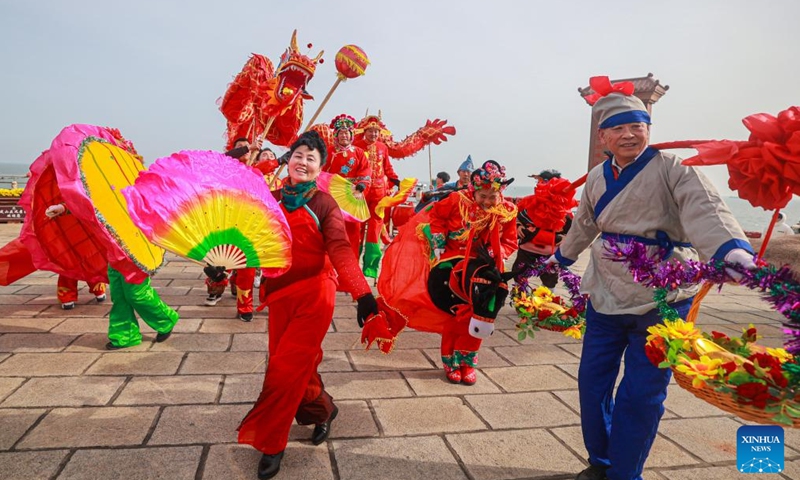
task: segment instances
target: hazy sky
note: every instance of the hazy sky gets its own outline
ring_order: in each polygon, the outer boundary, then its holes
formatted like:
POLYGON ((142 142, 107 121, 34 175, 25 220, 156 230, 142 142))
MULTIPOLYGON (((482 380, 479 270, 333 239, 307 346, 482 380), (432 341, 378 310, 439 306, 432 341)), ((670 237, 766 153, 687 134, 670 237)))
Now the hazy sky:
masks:
MULTIPOLYGON (((223 149, 225 122, 215 103, 252 52, 264 54, 276 63, 296 27, 300 46, 314 43, 313 53, 323 47, 326 59, 307 89, 318 99, 305 105, 308 119, 335 80, 334 55, 341 46, 352 43, 364 48, 372 62, 364 76, 341 85, 321 115, 325 122, 343 111, 357 117, 382 109, 384 121, 398 139, 421 127, 428 118, 444 118, 457 127, 457 135, 433 150, 434 171, 454 171, 468 153, 478 162, 492 157, 506 166, 519 185, 531 184, 526 175, 554 166, 572 179, 584 173, 587 164, 590 109, 576 92, 593 74, 621 78, 653 74, 671 89, 654 107, 652 141, 716 138, 747 139, 740 119, 755 112, 775 113, 800 102, 800 2, 792 0, 762 2, 731 0, 705 1, 415 1, 224 1, 0 0, 0 91, 3 113, 0 117, 0 163, 30 163, 63 127, 76 122, 118 127, 149 161, 182 149, 223 149)), ((394 163, 400 175, 427 178, 427 152, 394 163)), ((721 190, 726 191, 727 174, 723 167, 707 170, 721 190)))

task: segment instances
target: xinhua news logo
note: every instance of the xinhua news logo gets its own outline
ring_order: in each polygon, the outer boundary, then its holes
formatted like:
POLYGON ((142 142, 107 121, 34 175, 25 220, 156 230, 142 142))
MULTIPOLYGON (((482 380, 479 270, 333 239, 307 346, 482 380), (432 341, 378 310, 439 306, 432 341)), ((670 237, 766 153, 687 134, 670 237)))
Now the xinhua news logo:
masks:
POLYGON ((781 473, 784 468, 784 431, 782 427, 776 426, 741 426, 737 432, 737 469, 742 473, 765 474, 772 474, 781 473))

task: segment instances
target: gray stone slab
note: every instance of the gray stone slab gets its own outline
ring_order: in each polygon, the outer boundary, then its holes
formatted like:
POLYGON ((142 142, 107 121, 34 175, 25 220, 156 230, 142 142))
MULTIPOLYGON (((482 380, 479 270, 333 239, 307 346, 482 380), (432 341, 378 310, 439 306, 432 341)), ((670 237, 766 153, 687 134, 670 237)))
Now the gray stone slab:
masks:
POLYGON ((332 351, 330 352, 324 352, 322 363, 318 367, 318 372, 338 372, 353 371, 354 369, 345 351, 332 351))
POLYGON ((158 407, 85 407, 83 408, 59 408, 52 410, 22 441, 16 449, 63 448, 72 448, 110 446, 137 445, 142 443, 149 430, 158 411, 158 407))
MULTIPOLYGON (((770 475, 766 477, 761 477, 760 475, 744 474, 738 472, 735 465, 727 466, 707 466, 695 468, 662 470, 660 471, 661 475, 670 480, 751 480, 755 478, 781 478, 776 475, 770 475)), ((796 476, 789 476, 788 478, 795 479, 800 478, 796 476)))
POLYGON ((176 373, 181 362, 184 354, 177 352, 115 352, 102 355, 100 359, 87 371, 87 375, 171 375, 176 373))
POLYGON ((558 346, 552 345, 540 344, 534 345, 499 347, 494 348, 496 353, 510 362, 514 365, 534 365, 576 363, 580 361, 578 357, 564 351, 558 346))
POLYGON ((486 368, 482 369, 485 374, 505 390, 511 392, 534 391, 577 388, 577 381, 552 365, 536 365, 532 366, 523 366, 492 368, 486 368))
POLYGON ((125 377, 54 377, 32 378, 4 401, 0 406, 5 407, 60 407, 99 406, 106 405, 125 381, 125 377))
POLYGON ((209 404, 214 402, 222 385, 222 375, 181 375, 179 376, 163 376, 135 377, 127 384, 122 392, 114 401, 114 405, 162 405, 185 404, 209 404))
MULTIPOLYGON (((247 323, 237 319, 236 300, 231 296, 227 295, 223 295, 222 300, 215 306, 207 306, 203 305, 205 297, 197 298, 195 305, 185 305, 177 307, 177 310, 182 317, 193 318, 214 319, 227 320, 231 323, 247 323)), ((253 320, 264 318, 256 313, 253 320)))
POLYGON ((70 317, 51 330, 54 333, 69 335, 79 335, 89 333, 102 333, 107 334, 109 325, 109 322, 107 318, 86 318, 70 317))
POLYGON ((413 393, 399 372, 344 372, 340 373, 327 373, 323 379, 326 389, 335 399, 369 399, 382 398, 411 397, 413 393))
MULTIPOLYGON (((696 465, 702 463, 694 457, 688 452, 667 439, 661 435, 657 435, 650 452, 645 465, 646 468, 658 468, 696 465)), ((580 426, 570 426, 572 427, 554 428, 552 432, 571 448, 584 458, 588 458, 588 454, 585 449, 581 430, 580 426)))
POLYGON ((578 376, 579 364, 564 364, 562 365, 558 365, 557 368, 562 371, 566 373, 577 381, 578 376))
POLYGON ((49 331, 64 321, 66 319, 62 316, 61 318, 0 318, 0 333, 39 333, 49 331))
POLYGON ((447 440, 464 463, 472 478, 479 480, 572 478, 586 466, 546 430, 523 430, 445 435, 447 440))
POLYGON ((18 388, 25 380, 24 378, 14 377, 0 377, 0 401, 2 401, 18 388))
POLYGON ((225 374, 248 373, 264 372, 266 369, 266 352, 190 352, 188 355, 181 368, 180 374, 225 374))
POLYGON ((231 339, 231 335, 227 334, 207 334, 185 333, 175 333, 170 336, 168 340, 160 343, 156 342, 152 344, 150 351, 188 352, 197 351, 224 351, 228 349, 231 339))
POLYGON ((548 392, 532 392, 529 393, 477 395, 467 395, 466 400, 493 429, 545 427, 575 424, 580 424, 580 417, 556 399, 548 392))
POLYGON ((495 330, 495 333, 490 337, 482 342, 482 347, 489 347, 510 346, 519 345, 519 343, 516 339, 516 334, 505 330, 495 330))
MULTIPOLYGON (((63 351, 77 353, 89 352, 100 353, 106 353, 110 352, 105 347, 109 341, 107 333, 87 333, 79 337, 63 351)), ((145 337, 141 344, 131 347, 127 347, 122 350, 117 351, 118 353, 143 352, 148 350, 153 345, 151 339, 145 337)))
POLYGON ((673 382, 669 385, 667 398, 665 402, 665 407, 676 414, 681 417, 692 418, 698 417, 702 418, 714 416, 726 416, 730 414, 703 400, 699 399, 690 392, 684 389, 673 382))
POLYGON ((267 333, 240 333, 238 334, 234 334, 231 349, 231 351, 247 351, 268 352, 268 345, 269 337, 267 333))
POLYGON ((376 349, 372 349, 368 351, 364 350, 354 350, 349 352, 356 370, 361 371, 400 370, 408 370, 431 369, 435 368, 434 366, 422 352, 418 350, 395 350, 391 353, 387 355, 376 349))
POLYGON ((179 444, 214 443, 228 443, 237 441, 237 428, 246 414, 251 409, 252 405, 194 405, 190 406, 169 406, 164 409, 154 432, 148 443, 150 445, 179 444))
MULTIPOLYGON (((509 362, 497 355, 497 353, 491 347, 484 347, 479 350, 477 358, 478 360, 478 365, 480 368, 489 367, 493 367, 510 366, 509 362)), ((432 361, 433 361, 437 369, 442 370, 441 355, 441 351, 438 347, 437 349, 428 349, 424 351, 427 357, 432 361)))
POLYGON ((401 333, 395 343, 395 349, 439 349, 441 344, 441 335, 433 333, 409 330, 401 333))
POLYGON ((660 423, 659 432, 668 438, 707 462, 736 461, 736 430, 742 425, 729 418, 720 417, 718 418, 674 419, 664 420, 660 423))
POLYGON ((580 359, 582 352, 582 344, 559 344, 558 347, 566 351, 574 356, 579 359, 580 359))
MULTIPOLYGON (((203 480, 251 480, 256 478, 257 466, 262 453, 247 445, 230 444, 230 445, 212 445, 204 469, 203 480)), ((334 480, 329 454, 326 448, 300 444, 296 442, 290 442, 287 446, 278 477, 279 480, 334 480)))
POLYGON ((345 479, 407 480, 411 479, 464 480, 468 478, 463 471, 442 439, 436 435, 410 438, 388 438, 345 440, 338 440, 333 442, 340 478, 345 479))
POLYGON ((267 331, 267 320, 263 317, 259 318, 255 318, 250 322, 244 322, 235 318, 226 318, 222 319, 214 318, 204 318, 203 323, 199 330, 202 333, 225 333, 229 334, 248 333, 263 333, 267 331))
POLYGON ((172 447, 125 449, 77 450, 58 478, 62 480, 93 480, 97 479, 112 480, 149 480, 155 478, 174 480, 194 480, 202 452, 202 447, 172 447))
POLYGON ((485 425, 461 398, 453 397, 433 397, 431 398, 385 399, 372 401, 373 408, 385 434, 389 436, 399 436, 451 432, 473 431, 486 429, 485 425))
MULTIPOLYGON (((323 341, 322 347, 325 352, 363 349, 360 343, 361 336, 360 332, 334 332, 326 334, 326 335, 323 341)), ((406 335, 403 332, 403 337, 406 335)))
POLYGON ((262 389, 264 377, 263 373, 254 374, 226 375, 220 403, 254 403, 257 399, 262 389))
POLYGON ((48 316, 48 310, 52 306, 42 305, 35 305, 13 304, 11 305, 0 305, 0 317, 16 317, 31 318, 39 315, 46 316, 63 317, 64 315, 62 309, 54 310, 48 316))
POLYGON ((68 450, 52 450, 50 451, 24 452, 6 452, 0 453, 0 477, 4 480, 18 480, 47 479, 52 477, 56 472, 62 462, 69 452, 68 450))
MULTIPOLYGON (((93 302, 88 304, 78 304, 74 309, 69 311, 69 317, 72 318, 86 317, 95 318, 101 318, 107 316, 111 308, 111 302, 106 302, 99 304, 93 302)), ((65 317, 65 311, 58 305, 50 305, 38 313, 38 317, 65 317)), ((0 315, 2 311, 2 306, 0 306, 0 315)), ((37 306, 41 307, 45 306, 37 306)))
POLYGON ((71 342, 76 338, 76 336, 50 333, 9 333, 0 336, 0 352, 12 352, 16 353, 35 352, 57 352, 62 350, 71 342))
POLYGON ((0 364, 0 376, 58 376, 79 375, 84 371, 98 358, 98 354, 82 353, 19 353, 12 356, 0 364))
POLYGON ((416 394, 420 396, 436 396, 449 395, 453 396, 458 395, 482 393, 500 393, 500 390, 483 375, 480 370, 476 370, 478 378, 477 384, 469 386, 461 384, 453 384, 448 381, 443 370, 423 371, 412 371, 404 372, 404 376, 416 394))
POLYGON ((0 429, 0 450, 7 450, 11 448, 40 417, 44 414, 46 410, 36 409, 0 409, 0 425, 3 425, 0 429))

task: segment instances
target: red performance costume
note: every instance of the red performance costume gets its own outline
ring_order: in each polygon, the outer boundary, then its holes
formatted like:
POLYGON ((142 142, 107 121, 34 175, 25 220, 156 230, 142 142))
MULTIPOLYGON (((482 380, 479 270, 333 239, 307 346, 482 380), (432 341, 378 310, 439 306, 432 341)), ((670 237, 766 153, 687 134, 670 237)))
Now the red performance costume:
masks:
POLYGON ((316 190, 315 184, 301 195, 312 197, 305 204, 290 210, 285 193, 290 186, 274 193, 279 200, 292 232, 292 265, 289 271, 277 278, 265 278, 260 294, 269 308, 269 360, 262 391, 255 405, 239 426, 238 443, 249 444, 267 455, 279 454, 286 447, 293 418, 301 425, 320 424, 330 420, 335 408, 331 397, 325 390, 317 369, 323 357, 321 345, 332 319, 337 281, 356 298, 372 293, 354 258, 345 231, 344 222, 337 204, 330 195, 316 190))
MULTIPOLYGON (((372 182, 372 168, 371 163, 366 154, 361 148, 352 145, 353 134, 355 125, 355 119, 348 115, 343 114, 336 117, 331 121, 330 128, 333 132, 333 149, 329 162, 322 167, 322 171, 342 176, 353 183, 357 191, 364 192, 368 190, 372 182), (349 132, 349 140, 340 142, 339 137, 341 131, 349 132)), ((356 257, 359 257, 363 223, 354 221, 346 221, 345 225, 350 243, 356 257)))

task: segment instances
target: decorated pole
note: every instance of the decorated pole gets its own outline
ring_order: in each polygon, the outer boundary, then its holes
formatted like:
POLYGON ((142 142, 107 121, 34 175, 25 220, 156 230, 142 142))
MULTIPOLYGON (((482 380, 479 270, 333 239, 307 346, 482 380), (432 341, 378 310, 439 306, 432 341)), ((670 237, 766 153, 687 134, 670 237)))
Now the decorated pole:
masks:
POLYGON ((305 131, 307 131, 318 117, 335 90, 341 82, 364 75, 366 69, 370 62, 365 52, 359 47, 355 45, 346 45, 339 50, 335 57, 335 64, 337 71, 337 79, 306 126, 305 131))
MULTIPOLYGON (((433 180, 432 169, 432 156, 430 144, 428 146, 429 166, 429 179, 433 180)), ((433 185, 434 184, 431 184, 429 189, 432 191, 433 189, 434 191, 433 185)))
MULTIPOLYGON (((370 63, 366 53, 359 47, 355 45, 346 45, 337 52, 335 59, 335 66, 337 70, 337 79, 307 124, 304 132, 309 130, 320 114, 339 84, 344 81, 364 75, 367 67, 370 63)), ((270 184, 271 189, 286 165, 282 164, 277 171, 270 184)), ((267 128, 271 125, 270 121, 267 128)))

